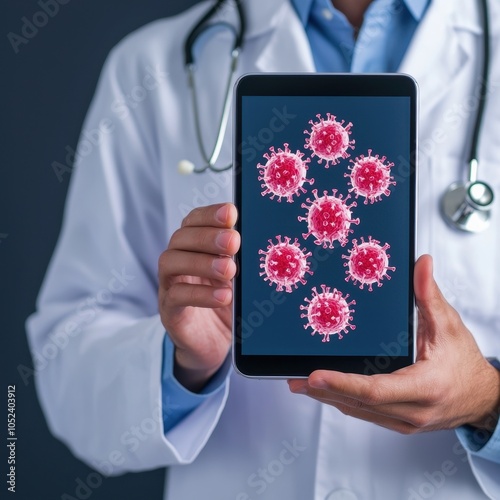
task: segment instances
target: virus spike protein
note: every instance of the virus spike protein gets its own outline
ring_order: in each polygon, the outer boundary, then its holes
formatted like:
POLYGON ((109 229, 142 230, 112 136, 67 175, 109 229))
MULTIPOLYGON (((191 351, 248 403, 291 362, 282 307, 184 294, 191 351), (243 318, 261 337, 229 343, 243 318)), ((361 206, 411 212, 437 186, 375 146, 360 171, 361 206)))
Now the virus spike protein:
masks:
POLYGON ((320 114, 317 114, 318 121, 309 120, 309 124, 312 125, 311 131, 305 129, 304 133, 310 135, 305 141, 305 148, 312 150, 311 157, 317 156, 320 164, 325 160, 325 168, 329 168, 330 164, 335 165, 339 163, 341 159, 345 159, 349 157, 348 148, 354 149, 355 140, 348 140, 351 133, 352 122, 344 126, 345 121, 337 121, 335 116, 327 112, 327 119, 322 118, 320 114))
POLYGON ((309 158, 303 159, 304 154, 298 150, 295 154, 290 151, 288 143, 284 143, 284 150, 280 148, 276 151, 272 145, 269 149, 269 152, 263 155, 267 161, 265 165, 258 164, 259 174, 258 180, 263 182, 261 185, 262 190, 261 196, 270 195, 271 199, 278 197, 278 202, 281 202, 282 197, 286 197, 288 202, 293 202, 293 195, 298 196, 306 191, 303 186, 306 182, 310 184, 314 184, 314 179, 307 179, 307 174, 309 158))
POLYGON ((353 164, 349 167, 350 173, 345 173, 343 177, 349 177, 351 188, 349 192, 354 192, 356 197, 360 196, 365 197, 364 204, 373 203, 382 199, 382 195, 390 196, 390 185, 396 185, 396 183, 391 175, 390 169, 395 165, 391 162, 385 163, 387 159, 385 156, 379 157, 379 155, 372 155, 372 151, 370 148, 366 157, 362 154, 354 160, 349 161, 353 164))
POLYGON ((318 245, 322 244, 324 248, 333 248, 335 240, 340 242, 341 246, 345 246, 348 241, 348 235, 354 231, 350 227, 351 224, 359 224, 359 218, 352 220, 351 208, 356 207, 356 201, 347 206, 347 200, 351 197, 348 195, 344 200, 341 195, 337 196, 337 189, 332 189, 333 195, 329 196, 325 189, 324 196, 318 198, 318 192, 315 188, 312 192, 315 198, 314 200, 307 198, 307 203, 302 203, 301 207, 308 209, 306 217, 298 217, 298 221, 306 221, 308 225, 308 232, 302 234, 305 240, 312 234, 316 239, 314 243, 318 245))
POLYGON ((264 281, 269 281, 270 287, 275 283, 277 291, 293 292, 292 287, 298 288, 298 283, 306 284, 305 276, 307 272, 310 276, 312 273, 307 258, 312 256, 311 252, 306 253, 306 249, 301 249, 297 237, 292 244, 289 237, 285 236, 282 242, 280 234, 276 236, 278 243, 274 243, 269 239, 269 244, 266 251, 260 249, 258 254, 262 254, 260 268, 264 270, 258 274, 264 277, 264 281))
POLYGON ((348 261, 344 263, 344 267, 347 267, 346 274, 347 274, 346 281, 352 280, 354 284, 360 283, 360 289, 367 285, 370 292, 373 291, 372 284, 377 283, 381 288, 383 278, 391 279, 387 272, 396 270, 396 268, 388 266, 390 255, 386 252, 391 246, 387 243, 381 246, 380 241, 376 240, 369 236, 369 241, 365 242, 363 237, 361 237, 361 244, 358 244, 357 239, 352 239, 353 247, 348 250, 348 255, 341 256, 348 261))
POLYGON ((348 303, 349 294, 344 295, 334 287, 331 292, 329 287, 321 284, 322 293, 318 293, 316 287, 312 288, 313 295, 311 299, 305 298, 306 305, 301 305, 299 309, 307 312, 301 314, 301 318, 307 318, 308 322, 304 327, 306 329, 309 327, 313 330, 311 335, 319 334, 323 336, 322 342, 329 342, 332 335, 337 335, 339 339, 343 338, 342 333, 347 333, 349 329, 353 330, 357 327, 350 323, 353 318, 354 309, 349 308, 357 303, 353 300, 348 303))

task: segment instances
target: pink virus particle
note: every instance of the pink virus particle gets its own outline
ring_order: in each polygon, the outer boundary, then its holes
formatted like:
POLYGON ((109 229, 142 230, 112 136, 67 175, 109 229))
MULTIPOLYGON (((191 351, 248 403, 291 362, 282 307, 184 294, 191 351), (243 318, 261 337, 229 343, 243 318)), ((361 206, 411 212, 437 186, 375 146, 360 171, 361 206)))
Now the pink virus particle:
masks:
POLYGON ((263 190, 261 194, 264 196, 269 194, 272 200, 276 195, 280 203, 282 197, 286 197, 288 202, 293 202, 293 195, 298 196, 306 191, 303 186, 305 182, 313 184, 315 179, 307 179, 307 174, 309 158, 303 160, 304 153, 297 150, 296 153, 291 152, 287 143, 284 143, 284 151, 280 148, 276 151, 274 147, 270 147, 268 152, 263 155, 267 161, 265 165, 259 164, 257 165, 260 175, 257 180, 264 182, 260 185, 263 190))
POLYGON ((311 252, 306 253, 306 249, 301 249, 297 237, 293 243, 290 238, 285 236, 283 242, 280 235, 276 236, 277 243, 273 243, 270 238, 267 251, 259 250, 260 256, 262 254, 260 268, 264 270, 258 274, 264 277, 264 281, 269 281, 270 287, 275 283, 277 291, 281 291, 292 292, 292 286, 297 288, 299 283, 306 284, 305 277, 306 273, 312 275, 307 258, 311 256, 311 252))
POLYGON ((347 267, 346 274, 347 274, 346 281, 352 280, 354 284, 360 283, 360 289, 363 289, 364 285, 368 285, 369 291, 373 291, 372 284, 377 283, 381 288, 383 278, 392 279, 387 273, 389 271, 395 271, 396 267, 388 267, 390 255, 386 252, 391 246, 387 243, 381 246, 380 241, 376 240, 369 236, 369 241, 365 242, 363 236, 359 245, 357 239, 352 239, 353 247, 348 250, 348 255, 341 256, 348 261, 344 263, 344 267, 347 267))
POLYGON ((330 164, 335 165, 339 163, 341 159, 345 159, 349 157, 348 148, 354 149, 355 140, 348 140, 351 133, 352 122, 344 126, 345 121, 337 121, 335 116, 327 112, 327 119, 322 118, 320 114, 317 114, 318 122, 311 120, 309 122, 312 126, 311 130, 305 130, 304 133, 310 135, 306 140, 305 148, 312 151, 311 156, 317 156, 320 164, 325 160, 325 168, 329 168, 330 164))
POLYGON ((348 192, 354 192, 356 197, 360 196, 365 197, 364 204, 373 203, 382 199, 382 195, 389 196, 390 192, 389 186, 397 184, 391 175, 390 170, 395 164, 391 162, 385 163, 387 158, 385 156, 379 157, 379 154, 372 156, 372 150, 368 149, 368 156, 361 155, 354 160, 349 160, 353 165, 349 167, 350 173, 345 173, 343 177, 349 177, 351 188, 348 192))
POLYGON ((337 189, 332 189, 333 195, 329 195, 325 189, 323 197, 318 197, 318 192, 315 188, 312 192, 315 198, 314 200, 307 198, 307 203, 302 203, 301 207, 308 210, 306 217, 298 217, 298 221, 307 221, 308 227, 308 232, 301 235, 306 239, 311 235, 317 239, 313 242, 318 245, 323 245, 324 248, 333 248, 335 240, 340 242, 341 246, 345 246, 348 241, 348 235, 354 231, 350 228, 351 224, 359 224, 359 218, 355 219, 352 218, 351 208, 356 207, 356 202, 352 202, 349 206, 347 203, 350 195, 343 199, 341 194, 337 196, 337 189))
POLYGON ((312 335, 317 333, 323 336, 322 342, 329 342, 331 335, 337 335, 339 339, 343 338, 342 333, 348 333, 348 329, 354 330, 356 327, 351 323, 354 310, 349 307, 356 304, 354 300, 347 302, 349 294, 344 295, 334 287, 330 292, 330 287, 321 284, 322 293, 318 293, 316 287, 312 288, 313 295, 311 299, 305 298, 306 305, 301 305, 300 309, 307 312, 301 314, 301 318, 307 318, 308 322, 304 327, 306 330, 309 326, 312 330, 312 335))

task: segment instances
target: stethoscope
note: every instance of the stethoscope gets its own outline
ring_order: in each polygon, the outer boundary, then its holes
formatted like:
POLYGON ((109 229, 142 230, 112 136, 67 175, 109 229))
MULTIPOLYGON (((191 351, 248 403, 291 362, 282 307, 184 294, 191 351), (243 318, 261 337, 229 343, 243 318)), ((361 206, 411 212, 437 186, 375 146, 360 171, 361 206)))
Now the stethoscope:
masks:
POLYGON ((472 141, 468 158, 469 168, 468 178, 465 182, 459 181, 452 183, 442 196, 441 203, 442 214, 446 222, 453 227, 466 232, 478 233, 488 228, 491 217, 491 209, 494 199, 494 193, 492 187, 484 181, 478 180, 478 148, 480 132, 487 96, 490 60, 489 21, 487 0, 481 0, 481 13, 483 28, 483 56, 482 79, 480 89, 478 108, 474 125, 472 141))
MULTIPOLYGON (((483 31, 483 65, 478 107, 474 125, 471 145, 468 157, 469 173, 467 180, 452 183, 442 196, 441 207, 444 220, 452 227, 466 232, 479 233, 489 226, 494 195, 492 187, 484 181, 478 180, 478 147, 481 127, 487 98, 490 60, 489 20, 487 0, 480 0, 483 31)), ((229 116, 232 83, 236 70, 238 60, 243 44, 246 27, 246 19, 241 0, 235 0, 239 19, 239 29, 225 22, 215 23, 230 30, 234 35, 235 39, 231 53, 230 70, 226 85, 223 108, 215 141, 211 154, 207 153, 202 139, 199 110, 194 76, 195 70, 193 47, 198 38, 208 29, 214 26, 210 21, 227 0, 217 0, 216 4, 208 10, 188 34, 184 45, 185 63, 192 103, 197 143, 201 154, 205 162, 204 166, 196 168, 190 160, 181 160, 178 165, 179 172, 184 174, 202 173, 208 170, 215 172, 222 172, 230 169, 232 164, 220 167, 215 166, 220 154, 229 116)))
POLYGON ((183 174, 202 173, 209 170, 217 173, 232 169, 232 163, 222 167, 216 167, 216 163, 220 155, 222 144, 227 127, 232 97, 232 84, 243 43, 246 30, 246 16, 242 4, 242 0, 235 0, 239 21, 239 28, 237 29, 230 24, 225 22, 210 23, 211 19, 215 16, 226 0, 217 0, 216 4, 208 10, 193 28, 187 36, 184 47, 184 57, 191 97, 196 135, 199 150, 205 162, 204 166, 196 168, 190 160, 181 160, 178 165, 179 172, 183 174), (230 71, 227 79, 224 97, 224 103, 214 146, 212 152, 208 154, 202 138, 199 109, 195 81, 195 66, 193 48, 197 40, 205 31, 216 26, 227 28, 234 36, 234 44, 231 52, 230 71))

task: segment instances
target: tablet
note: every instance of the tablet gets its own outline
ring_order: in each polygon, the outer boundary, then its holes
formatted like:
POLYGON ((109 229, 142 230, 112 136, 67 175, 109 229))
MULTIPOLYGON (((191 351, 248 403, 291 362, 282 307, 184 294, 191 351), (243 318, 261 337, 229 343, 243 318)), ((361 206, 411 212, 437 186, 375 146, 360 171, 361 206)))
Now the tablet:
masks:
POLYGON ((235 87, 235 140, 234 145, 235 201, 239 214, 237 229, 241 235, 241 250, 237 256, 239 269, 234 285, 234 325, 233 360, 237 372, 250 377, 306 377, 316 368, 366 374, 389 373, 414 362, 415 312, 413 288, 413 271, 415 256, 415 226, 417 127, 417 89, 415 81, 407 75, 281 74, 258 74, 241 77, 235 87))

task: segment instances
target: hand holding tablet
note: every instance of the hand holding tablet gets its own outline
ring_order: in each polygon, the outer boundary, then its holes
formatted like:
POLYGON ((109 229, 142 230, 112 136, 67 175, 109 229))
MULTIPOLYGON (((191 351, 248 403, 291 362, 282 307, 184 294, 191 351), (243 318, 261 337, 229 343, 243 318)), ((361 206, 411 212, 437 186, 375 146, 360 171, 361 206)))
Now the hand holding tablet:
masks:
POLYGON ((239 258, 240 272, 235 285, 234 336, 234 360, 236 368, 244 375, 259 377, 305 377, 318 368, 359 373, 390 372, 413 363, 414 315, 413 274, 415 231, 416 88, 412 78, 401 75, 249 75, 239 80, 236 90, 236 132, 235 136, 236 204, 239 211, 238 230, 243 238, 239 258))

